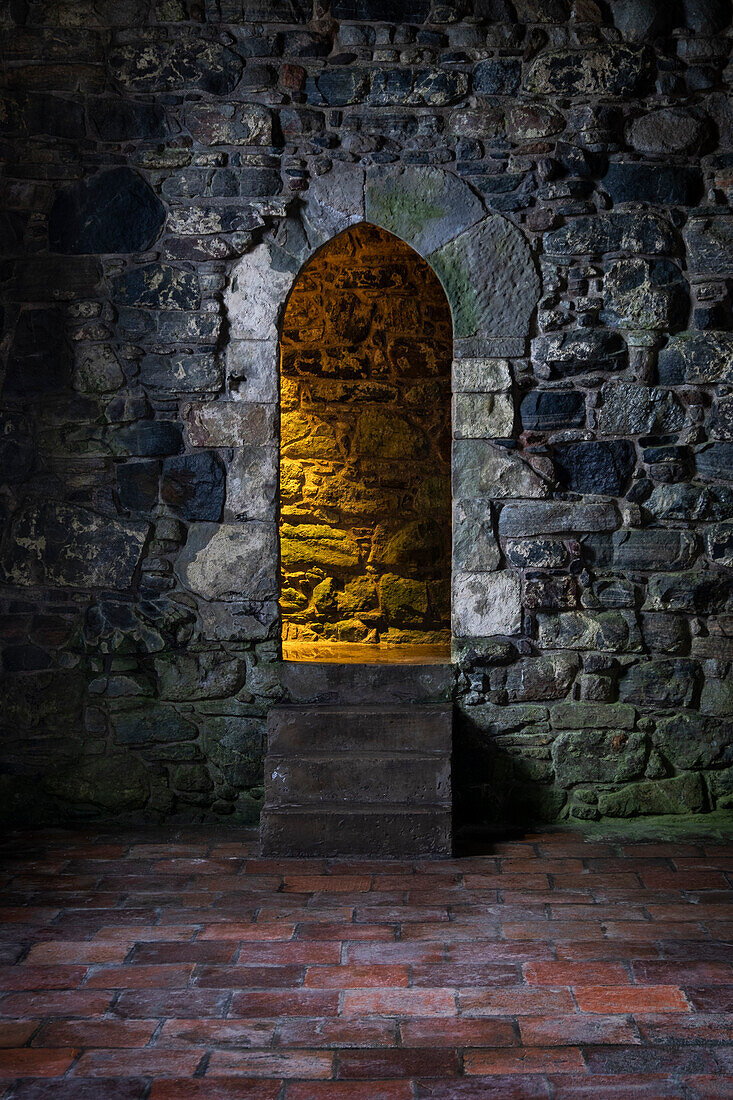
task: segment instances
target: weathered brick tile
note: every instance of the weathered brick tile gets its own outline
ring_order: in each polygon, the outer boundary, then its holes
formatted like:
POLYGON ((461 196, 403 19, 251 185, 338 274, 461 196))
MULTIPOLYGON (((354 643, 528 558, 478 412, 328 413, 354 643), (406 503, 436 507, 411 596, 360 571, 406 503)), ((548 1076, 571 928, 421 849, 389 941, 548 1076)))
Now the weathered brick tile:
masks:
POLYGON ((416 1100, 546 1100, 550 1095, 545 1078, 539 1075, 519 1074, 503 1075, 498 1074, 485 1076, 444 1081, 429 1079, 416 1081, 416 1100))
MULTIPOLYGON (((113 923, 99 928, 92 938, 96 940, 119 940, 131 947, 137 944, 143 944, 161 941, 170 943, 175 942, 186 943, 192 941, 199 930, 197 925, 180 925, 162 924, 158 926, 153 926, 136 922, 126 924, 113 923)), ((120 912, 118 909, 115 913, 115 920, 119 920, 120 912)))
POLYGON ((334 941, 321 941, 317 943, 298 941, 283 943, 265 943, 258 945, 247 943, 241 945, 236 959, 240 966, 252 965, 259 966, 294 965, 337 965, 341 958, 341 943, 334 941))
POLYGON ((362 1014, 374 1014, 390 1016, 451 1016, 456 1014, 456 995, 453 989, 369 989, 346 991, 343 996, 343 1016, 352 1016, 362 1014))
POLYGON ((240 923, 227 921, 213 924, 207 924, 197 937, 197 941, 216 940, 262 943, 268 941, 288 941, 292 939, 295 932, 295 923, 240 923))
POLYGON ((653 941, 681 939, 690 940, 696 939, 705 940, 710 938, 709 933, 697 925, 691 922, 683 922, 677 923, 652 921, 648 922, 635 922, 608 920, 605 924, 606 935, 611 939, 634 940, 649 940, 653 941))
POLYGON ((122 962, 127 951, 126 945, 113 942, 89 942, 85 941, 73 942, 56 941, 52 942, 38 943, 32 945, 27 957, 27 964, 85 963, 122 962))
POLYGON ((652 1046, 637 1045, 630 1047, 585 1047, 584 1051, 589 1073, 687 1074, 692 1073, 716 1073, 717 1066, 712 1054, 703 1048, 656 1045, 652 1046))
POLYGON ((394 941, 396 937, 396 926, 392 924, 365 924, 321 922, 313 923, 309 920, 298 925, 297 939, 307 941, 321 940, 378 941, 394 941))
POLYGON ((370 1081, 382 1078, 412 1078, 419 1075, 439 1078, 459 1076, 460 1068, 457 1051, 446 1048, 437 1049, 423 1048, 376 1050, 352 1050, 340 1052, 337 1057, 336 1078, 345 1080, 366 1079, 370 1081))
POLYGON ((680 1100, 687 1095, 683 1085, 672 1081, 664 1075, 652 1074, 621 1074, 611 1075, 557 1076, 551 1075, 549 1079, 553 1092, 553 1100, 680 1100))
MULTIPOLYGON (((694 985, 708 985, 733 984, 733 966, 725 962, 696 961, 686 960, 682 966, 679 961, 655 961, 633 962, 631 967, 635 984, 656 985, 672 984, 679 981, 682 976, 685 982, 694 985)), ((729 948, 731 958, 733 956, 733 948, 729 948)))
POLYGON ((265 1048, 272 1045, 277 1021, 272 1020, 167 1019, 156 1037, 156 1046, 168 1048, 199 1048, 232 1047, 245 1049, 252 1048, 265 1048))
POLYGON ((127 961, 136 965, 143 964, 232 963, 237 951, 237 945, 231 941, 172 942, 159 941, 155 942, 136 942, 127 961))
POLYGON ((102 1020, 58 1020, 45 1024, 33 1040, 33 1047, 120 1048, 136 1048, 146 1046, 158 1026, 158 1020, 126 1020, 104 1019, 102 1020))
POLYGON ((203 988, 238 989, 247 988, 293 988, 301 985, 305 967, 296 965, 286 966, 237 966, 199 965, 194 972, 194 985, 203 988))
POLYGON ((523 1044, 528 1047, 559 1046, 585 1044, 637 1044, 640 1040, 633 1022, 628 1016, 618 1015, 597 1015, 572 1013, 561 1016, 518 1017, 518 1022, 523 1044))
POLYGON ((413 1093, 411 1084, 406 1080, 385 1081, 351 1082, 289 1082, 286 1087, 285 1096, 286 1100, 412 1100, 413 1093))
POLYGON ((505 938, 509 940, 544 940, 551 941, 566 940, 577 941, 582 940, 603 939, 604 931, 599 918, 599 922, 563 921, 529 922, 505 922, 502 926, 502 931, 505 938))
POLYGON ((104 1050, 94 1050, 83 1053, 74 1066, 72 1074, 76 1077, 106 1077, 131 1076, 169 1077, 192 1076, 203 1056, 204 1050, 175 1050, 148 1048, 132 1050, 126 1049, 104 1050))
POLYGON ((371 905, 369 906, 357 906, 354 912, 354 920, 360 925, 372 926, 387 922, 400 923, 408 923, 447 922, 449 918, 448 906, 416 906, 394 905, 379 906, 371 905))
POLYGON ((689 891, 705 891, 717 889, 724 889, 729 885, 723 873, 718 871, 703 870, 683 871, 653 869, 642 872, 644 886, 651 889, 669 889, 689 891))
POLYGON ((461 1048, 478 1047, 487 1048, 517 1046, 519 1041, 516 1027, 512 1020, 497 1018, 473 1019, 418 1018, 404 1021, 400 1025, 402 1047, 450 1047, 461 1048))
POLYGON ((520 986, 487 990, 479 989, 468 989, 459 991, 459 1008, 461 1016, 514 1016, 546 1014, 555 1016, 574 1012, 574 1005, 570 992, 566 990, 553 990, 520 986))
POLYGON ((149 1018, 153 1017, 185 1019, 203 1017, 222 1017, 226 1015, 230 995, 228 991, 195 988, 187 990, 132 990, 122 992, 115 1002, 114 1009, 115 1014, 124 1018, 149 1018))
POLYGON ((80 985, 87 973, 87 966, 55 965, 28 965, 23 963, 18 965, 0 967, 0 990, 37 990, 41 991, 75 989, 80 985))
POLYGON ((90 973, 86 984, 86 988, 119 989, 155 989, 184 987, 188 985, 194 968, 194 963, 187 965, 130 965, 97 967, 90 973))
POLYGON ((398 1037, 396 1021, 375 1017, 350 1018, 336 1017, 313 1019, 299 1017, 277 1020, 276 1038, 278 1047, 302 1047, 335 1049, 342 1048, 376 1048, 397 1046, 398 1037))
POLYGON ((491 874, 469 874, 464 877, 465 886, 469 891, 492 890, 506 891, 511 889, 540 892, 548 891, 550 887, 548 876, 537 868, 534 873, 513 874, 509 873, 491 874))
POLYGON ((439 891, 456 887, 462 889, 463 885, 459 875, 453 873, 442 875, 434 875, 423 874, 417 879, 413 874, 375 874, 372 879, 374 892, 397 891, 439 891))
POLYGON ((653 959, 658 958, 659 954, 656 943, 647 941, 593 940, 574 943, 565 941, 558 942, 555 946, 555 951, 559 959, 571 961, 591 960, 602 961, 624 961, 630 959, 653 959))
POLYGON ((631 982, 627 970, 618 963, 586 961, 581 963, 559 961, 555 962, 533 962, 525 964, 522 968, 525 980, 532 985, 562 986, 589 985, 598 985, 605 983, 616 986, 631 982))
POLYGON ((733 1035, 733 1014, 725 1013, 708 1013, 697 1012, 690 1014, 634 1014, 634 1021, 643 1040, 650 1043, 682 1042, 703 1043, 730 1042, 733 1035))
MULTIPOLYGON (((414 987, 463 987, 476 986, 487 987, 516 985, 521 979, 518 967, 511 963, 460 963, 451 961, 437 964, 413 964, 410 969, 410 984, 414 987)), ((490 956, 490 950, 485 953, 490 956)))
MULTIPOLYGON (((151 870, 155 876, 167 876, 171 874, 198 875, 235 875, 244 868, 244 861, 240 858, 222 859, 178 857, 161 859, 154 863, 151 870)), ((266 887, 277 889, 280 882, 280 876, 276 875, 265 879, 266 887)))
POLYGON ((339 991, 307 990, 273 990, 266 991, 247 991, 234 994, 228 1016, 232 1018, 256 1017, 263 1018, 286 1016, 334 1016, 338 1013, 339 999, 339 991))
POLYGON ((207 1073, 215 1077, 231 1075, 235 1076, 292 1079, 331 1079, 333 1067, 333 1054, 321 1051, 268 1051, 218 1050, 211 1054, 207 1073))
POLYGON ((288 895, 278 895, 278 904, 272 904, 264 905, 257 910, 256 919, 258 923, 264 923, 284 921, 328 924, 340 927, 351 922, 354 914, 354 907, 338 905, 320 906, 296 903, 295 899, 288 895))
POLYGON ((406 941, 446 941, 457 942, 462 940, 472 942, 479 938, 491 942, 498 940, 500 926, 499 919, 488 921, 478 929, 475 924, 471 923, 462 924, 457 921, 452 921, 448 924, 440 922, 424 923, 408 923, 403 925, 401 931, 401 940, 406 941))
POLYGON ((207 1076, 201 1079, 181 1079, 157 1080, 152 1083, 149 1100, 279 1100, 282 1092, 282 1080, 265 1080, 258 1078, 247 1080, 238 1077, 218 1079, 207 1076))
POLYGON ((34 1017, 42 1018, 53 1017, 89 1017, 104 1013, 111 1003, 112 995, 109 991, 69 991, 25 992, 8 994, 0 999, 0 1017, 6 1016, 11 1018, 34 1017))
POLYGON ((402 963, 438 963, 445 958, 445 950, 442 943, 410 942, 348 942, 344 944, 347 963, 387 964, 402 963))
POLYGON ((493 942, 485 943, 447 943, 445 950, 446 959, 454 963, 479 966, 488 963, 494 964, 502 962, 522 962, 530 959, 534 961, 553 960, 555 951, 548 943, 540 941, 507 941, 493 942))
POLYGON ((345 966, 315 966, 306 968, 304 987, 347 989, 355 989, 373 987, 394 987, 407 986, 409 981, 409 968, 405 965, 381 966, 377 965, 345 966))
POLYGON ((103 1083, 103 1097, 100 1097, 100 1081, 95 1078, 81 1078, 68 1076, 63 1078, 27 1078, 14 1084, 12 1094, 13 1100, 144 1100, 148 1097, 149 1083, 146 1078, 117 1077, 105 1079, 103 1083))
POLYGON ((617 1013, 651 1012, 660 1011, 689 1011, 689 1007, 681 989, 675 986, 652 986, 648 987, 636 986, 619 987, 599 986, 577 986, 574 991, 579 1008, 584 1012, 617 1013))
POLYGON ((535 1048, 524 1047, 515 1049, 477 1050, 466 1051, 463 1060, 464 1073, 469 1076, 500 1074, 584 1073, 585 1065, 581 1051, 576 1047, 565 1047, 535 1048))
POLYGON ((701 1075, 690 1075, 685 1078, 686 1095, 691 1100, 729 1100, 733 1093, 733 1074, 722 1074, 717 1076, 701 1075))
POLYGON ((276 859, 252 858, 247 858, 244 869, 245 874, 262 875, 272 875, 281 876, 289 873, 315 875, 320 876, 326 873, 327 863, 325 859, 285 858, 276 859))
POLYGON ((57 1077, 63 1075, 71 1065, 76 1055, 76 1050, 67 1048, 61 1049, 40 1049, 24 1047, 0 1049, 0 1079, 10 1079, 26 1077, 57 1077))
POLYGON ((362 893, 370 890, 372 881, 370 875, 285 875, 283 879, 283 888, 284 892, 321 893, 362 893))
MULTIPOLYGON (((40 1020, 0 1020, 0 1048, 14 1048, 24 1046, 40 1025, 40 1020)), ((54 1044, 58 1045, 74 1045, 72 1044, 54 1044)))

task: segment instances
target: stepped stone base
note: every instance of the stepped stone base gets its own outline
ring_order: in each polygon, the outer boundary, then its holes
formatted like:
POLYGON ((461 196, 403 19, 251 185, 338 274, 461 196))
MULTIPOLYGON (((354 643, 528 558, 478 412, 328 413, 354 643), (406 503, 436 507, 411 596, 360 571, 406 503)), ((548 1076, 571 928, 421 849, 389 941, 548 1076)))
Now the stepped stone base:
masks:
POLYGON ((315 705, 274 707, 268 715, 268 753, 265 766, 265 806, 260 823, 263 856, 366 856, 399 858, 451 854, 451 803, 450 770, 452 708, 446 704, 315 705))

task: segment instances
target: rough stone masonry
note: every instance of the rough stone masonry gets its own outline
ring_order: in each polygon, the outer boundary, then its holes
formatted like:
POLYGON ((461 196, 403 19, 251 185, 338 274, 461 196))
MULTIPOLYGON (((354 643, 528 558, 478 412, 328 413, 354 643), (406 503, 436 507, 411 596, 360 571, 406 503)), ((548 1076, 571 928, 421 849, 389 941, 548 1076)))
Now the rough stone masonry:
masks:
POLYGON ((2 808, 12 822, 69 822, 89 818, 253 822, 262 802, 264 725, 273 702, 304 701, 328 686, 279 661, 277 506, 278 405, 275 322, 301 258, 333 233, 332 212, 355 200, 344 180, 385 180, 352 218, 407 226, 402 238, 430 261, 451 300, 455 341, 453 477, 453 694, 459 715, 454 783, 460 820, 506 822, 701 812, 733 805, 732 552, 733 338, 730 333, 733 260, 730 4, 723 0, 115 0, 9 0, 0 11, 3 42, 2 395, 2 808), (236 304, 274 301, 272 317, 236 304))

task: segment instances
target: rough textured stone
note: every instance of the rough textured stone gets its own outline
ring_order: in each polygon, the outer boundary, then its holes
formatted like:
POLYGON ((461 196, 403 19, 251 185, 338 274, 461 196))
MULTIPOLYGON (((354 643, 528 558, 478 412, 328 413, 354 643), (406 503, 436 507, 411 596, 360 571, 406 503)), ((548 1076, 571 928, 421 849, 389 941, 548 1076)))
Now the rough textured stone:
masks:
POLYGON ((221 517, 225 494, 225 473, 220 459, 212 451, 178 456, 164 460, 161 487, 161 499, 184 519, 196 521, 218 521, 221 517))
POLYGON ((431 254, 429 260, 440 278, 450 302, 453 314, 454 334, 456 338, 487 334, 522 337, 528 335, 529 321, 539 296, 539 281, 527 243, 521 232, 505 219, 492 214, 431 254))
POLYGON ((494 393, 511 390, 511 377, 509 365, 506 361, 500 360, 477 358, 468 358, 453 360, 453 393, 494 393))
POLYGON ((681 167, 652 167, 646 164, 627 162, 610 164, 601 184, 615 203, 637 202, 664 203, 675 205, 693 205, 699 198, 702 191, 702 176, 698 170, 681 167))
POLYGON ((733 272, 733 218, 729 216, 717 216, 708 218, 694 217, 689 220, 683 231, 683 235, 688 259, 688 266, 692 271, 711 276, 723 276, 730 277, 733 272))
POLYGON ((554 431, 566 428, 583 426, 585 422, 585 402, 582 394, 571 391, 532 391, 523 398, 520 407, 521 424, 524 430, 554 431))
POLYGON ((609 319, 633 328, 660 330, 675 328, 686 315, 687 307, 687 292, 683 277, 678 267, 668 260, 651 261, 637 258, 617 260, 606 274, 604 281, 604 294, 605 308, 609 319))
POLYGON ((239 447, 245 445, 265 445, 272 438, 274 429, 274 406, 269 404, 237 402, 219 402, 189 406, 186 412, 186 434, 191 445, 197 447, 239 447))
POLYGON ((189 131, 196 140, 207 146, 222 145, 233 146, 268 146, 272 144, 272 121, 270 113, 266 108, 258 104, 220 104, 194 104, 187 112, 186 120, 189 131))
POLYGON ((537 94, 622 96, 631 94, 640 86, 644 75, 643 54, 639 51, 620 45, 587 47, 582 52, 559 48, 544 51, 533 61, 524 78, 523 84, 526 91, 537 94))
POLYGON ((274 524, 254 521, 235 524, 194 523, 189 529, 187 542, 176 563, 176 572, 184 587, 208 600, 216 600, 228 597, 262 600, 273 599, 277 592, 276 569, 276 531, 274 524))
POLYGON ((733 743, 733 725, 729 722, 712 721, 694 712, 682 712, 673 716, 662 718, 657 721, 653 737, 654 744, 667 761, 676 768, 681 770, 705 768, 713 764, 721 757, 723 750, 733 743))
POLYGON ((674 660, 652 661, 645 661, 632 666, 620 682, 620 699, 639 705, 668 707, 689 706, 694 696, 699 669, 697 663, 688 659, 679 658, 674 660))
POLYGON ((580 658, 574 653, 559 653, 523 659, 517 662, 507 670, 506 681, 507 696, 510 702, 517 702, 551 700, 564 698, 573 682, 580 666, 580 658))
POLYGON ((399 237, 423 256, 427 256, 478 221, 484 214, 483 204, 464 181, 451 173, 437 168, 419 167, 405 167, 395 170, 375 172, 367 176, 365 216, 367 221, 380 226, 399 237))
POLYGON ((507 504, 502 507, 499 519, 499 534, 503 537, 549 534, 575 534, 588 531, 610 531, 615 529, 619 522, 616 510, 612 503, 575 504, 551 501, 526 504, 507 504))
POLYGON ((548 495, 547 485, 535 472, 529 464, 517 455, 482 440, 464 440, 455 442, 453 464, 454 492, 457 497, 463 499, 475 497, 493 498, 520 497, 544 497, 548 495))
POLYGON ((695 456, 695 465, 698 476, 706 480, 711 479, 730 480, 733 463, 733 443, 722 442, 710 444, 698 451, 695 456))
POLYGON ((613 212, 589 217, 575 218, 566 225, 544 235, 543 244, 545 253, 559 256, 588 254, 602 254, 622 251, 652 253, 668 253, 674 249, 675 236, 670 222, 661 215, 651 212, 638 213, 613 212))
POLYGON ((456 571, 465 573, 492 571, 498 567, 500 560, 500 552, 493 528, 491 510, 487 502, 479 500, 457 501, 454 511, 453 534, 453 566, 456 571))
POLYGON ((483 439, 509 437, 512 431, 514 420, 514 409, 511 396, 503 394, 457 394, 454 399, 454 439, 469 438, 483 439))
POLYGON ((703 140, 705 129, 703 120, 693 111, 677 108, 664 108, 643 115, 633 121, 628 129, 629 144, 640 153, 664 155, 685 153, 697 148, 703 140))
POLYGON ((96 587, 123 589, 130 587, 150 528, 146 522, 126 521, 100 516, 84 508, 49 503, 41 506, 28 505, 14 517, 2 557, 3 568, 7 581, 18 586, 43 585, 86 589, 96 587))
POLYGON ((584 442, 554 447, 553 454, 556 475, 562 487, 578 493, 621 495, 627 488, 636 460, 633 444, 624 440, 608 442, 584 442))
POLYGON ((236 87, 242 72, 242 58, 217 41, 207 41, 198 33, 194 32, 170 42, 160 37, 156 30, 140 31, 140 41, 113 49, 108 56, 112 75, 119 84, 133 91, 146 92, 169 92, 189 87, 217 95, 226 95, 236 87))
POLYGON ((725 332, 704 332, 689 331, 675 334, 660 352, 658 358, 658 370, 659 382, 664 385, 733 383, 733 334, 725 332))
POLYGON ((194 273, 165 264, 155 263, 132 268, 115 279, 112 284, 112 293, 117 302, 124 305, 157 309, 166 309, 195 310, 199 308, 200 298, 198 279, 194 273))
POLYGON ((623 337, 618 333, 601 329, 593 331, 552 333, 535 338, 532 342, 532 361, 550 365, 553 378, 579 375, 593 372, 623 369, 626 364, 626 347, 623 337))
POLYGON ((502 95, 512 95, 516 93, 519 87, 521 75, 521 64, 518 59, 510 58, 495 58, 477 63, 473 75, 473 88, 476 93, 489 96, 502 95))
POLYGON ((634 779, 642 775, 646 759, 646 742, 643 733, 628 732, 624 729, 596 730, 591 728, 578 731, 560 733, 552 744, 552 757, 556 780, 560 786, 567 787, 580 783, 618 783, 634 779))
POLYGON ((620 435, 662 434, 680 429, 684 419, 684 413, 672 391, 624 383, 604 383, 602 390, 603 403, 599 417, 599 427, 605 434, 620 435))
POLYGON ((733 523, 729 522, 713 525, 705 530, 705 543, 707 556, 713 563, 729 568, 733 568, 733 523))
POLYGON ((127 167, 119 167, 103 172, 69 188, 58 192, 49 215, 49 240, 52 251, 68 254, 91 253, 122 253, 142 251, 150 247, 159 234, 165 219, 164 207, 153 191, 140 175, 127 167))
POLYGON ((43 783, 53 795, 70 803, 89 805, 114 813, 136 810, 144 806, 149 796, 150 778, 147 769, 141 760, 130 752, 124 753, 111 753, 101 757, 79 761, 71 768, 49 774, 43 783))
POLYGON ((629 817, 648 814, 681 814, 698 812, 703 809, 705 801, 703 789, 699 774, 690 773, 672 778, 653 782, 649 781, 632 784, 616 792, 603 792, 599 795, 598 808, 600 815, 614 817, 629 817))
POLYGON ((149 354, 142 359, 140 369, 140 382, 150 390, 164 393, 185 394, 220 390, 223 382, 223 371, 215 356, 178 354, 171 355, 149 354))
POLYGON ((495 634, 510 635, 519 633, 521 625, 521 609, 519 579, 515 576, 505 572, 501 573, 456 573, 453 577, 453 630, 457 637, 489 636, 495 634))
POLYGON ((603 651, 621 653, 638 651, 641 647, 641 635, 633 612, 613 610, 594 614, 577 611, 564 612, 558 615, 538 615, 538 645, 542 648, 554 648, 603 651))
POLYGON ((613 565, 620 569, 632 571, 642 569, 658 570, 663 569, 669 570, 689 568, 697 555, 697 541, 694 535, 688 532, 656 528, 626 529, 615 532, 613 536, 613 565))

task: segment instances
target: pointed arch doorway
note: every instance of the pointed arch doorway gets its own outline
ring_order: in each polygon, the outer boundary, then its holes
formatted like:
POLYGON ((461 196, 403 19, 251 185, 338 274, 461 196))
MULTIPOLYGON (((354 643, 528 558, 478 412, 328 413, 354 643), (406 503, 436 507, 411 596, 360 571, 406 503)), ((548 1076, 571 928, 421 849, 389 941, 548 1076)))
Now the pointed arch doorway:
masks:
POLYGON ((343 231, 319 249, 302 268, 287 299, 280 332, 280 478, 279 489, 280 595, 283 659, 290 660, 378 663, 438 663, 450 661, 451 487, 450 483, 452 322, 449 303, 435 272, 411 247, 387 231, 363 221, 343 231))

